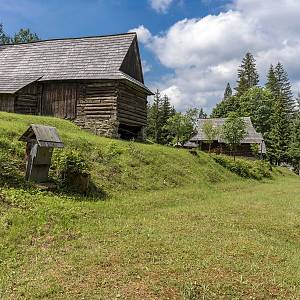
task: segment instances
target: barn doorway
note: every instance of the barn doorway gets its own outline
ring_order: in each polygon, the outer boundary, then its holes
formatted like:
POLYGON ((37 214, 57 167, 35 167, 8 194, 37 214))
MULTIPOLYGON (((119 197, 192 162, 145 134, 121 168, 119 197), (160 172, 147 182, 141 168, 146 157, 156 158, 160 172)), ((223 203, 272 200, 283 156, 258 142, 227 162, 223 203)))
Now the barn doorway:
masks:
POLYGON ((76 109, 77 101, 79 94, 79 85, 76 83, 69 83, 53 82, 48 83, 44 83, 42 97, 40 106, 40 110, 42 115, 52 116, 67 119, 72 120, 76 118, 76 109))
POLYGON ((119 126, 118 133, 120 138, 126 140, 139 139, 140 137, 141 132, 142 128, 141 126, 131 126, 123 124, 120 124, 119 126))

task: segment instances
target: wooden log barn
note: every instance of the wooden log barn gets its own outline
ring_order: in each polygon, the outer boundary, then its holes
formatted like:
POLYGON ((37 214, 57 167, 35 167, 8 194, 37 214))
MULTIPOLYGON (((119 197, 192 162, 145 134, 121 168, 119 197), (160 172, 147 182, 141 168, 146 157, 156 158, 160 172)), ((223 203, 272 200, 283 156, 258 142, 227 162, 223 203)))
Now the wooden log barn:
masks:
POLYGON ((147 118, 147 96, 152 95, 151 91, 145 86, 137 38, 135 32, 117 35, 50 40, 14 45, 0 45, 0 111, 39 115, 52 116, 72 120, 82 128, 90 130, 97 134, 112 137, 143 139, 147 118))

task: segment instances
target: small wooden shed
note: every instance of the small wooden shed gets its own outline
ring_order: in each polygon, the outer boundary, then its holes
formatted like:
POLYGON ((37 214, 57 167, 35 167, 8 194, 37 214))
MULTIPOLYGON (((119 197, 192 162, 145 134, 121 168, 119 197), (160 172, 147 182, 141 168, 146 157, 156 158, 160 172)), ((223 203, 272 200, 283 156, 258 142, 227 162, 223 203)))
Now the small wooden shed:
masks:
POLYGON ((26 160, 27 162, 25 179, 29 181, 39 182, 40 183, 48 181, 48 174, 51 163, 52 154, 53 148, 63 148, 64 145, 55 127, 46 126, 42 125, 34 125, 33 123, 19 139, 21 141, 26 142, 26 160))
POLYGON ((145 86, 137 37, 135 33, 127 33, 118 35, 49 40, 15 45, 0 45, 0 111, 51 116, 72 120, 81 127, 92 131, 97 134, 111 137, 132 138, 143 138, 144 131, 147 121, 147 96, 153 93, 145 86))

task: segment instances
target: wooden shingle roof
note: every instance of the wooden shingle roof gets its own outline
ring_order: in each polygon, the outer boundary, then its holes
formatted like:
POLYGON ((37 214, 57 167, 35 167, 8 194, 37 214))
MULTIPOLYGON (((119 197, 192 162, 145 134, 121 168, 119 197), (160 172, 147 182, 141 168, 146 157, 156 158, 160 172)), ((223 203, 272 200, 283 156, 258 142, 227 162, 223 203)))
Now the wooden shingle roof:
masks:
POLYGON ((49 126, 32 124, 26 131, 19 139, 19 141, 30 142, 35 141, 33 142, 37 142, 40 147, 55 148, 61 148, 65 147, 58 133, 56 128, 54 127, 49 126))
POLYGON ((131 45, 136 39, 136 33, 130 33, 118 35, 80 38, 41 41, 23 44, 11 45, 4 45, 0 46, 0 93, 14 93, 26 85, 34 81, 63 80, 85 80, 118 79, 130 81, 151 93, 144 85, 143 82, 137 82, 130 76, 120 71, 122 63, 131 45))
MULTIPOLYGON (((242 142, 242 144, 261 144, 263 147, 263 154, 266 151, 265 146, 264 140, 262 135, 256 131, 252 124, 250 117, 244 117, 243 119, 245 123, 246 127, 246 131, 247 133, 245 137, 242 142)), ((192 142, 206 141, 207 139, 203 130, 203 125, 207 122, 212 122, 213 126, 219 128, 221 128, 224 124, 226 120, 226 118, 212 118, 210 119, 199 119, 197 129, 197 134, 193 137, 191 139, 192 142)), ((222 138, 221 133, 216 139, 219 143, 223 143, 224 141, 222 138)))

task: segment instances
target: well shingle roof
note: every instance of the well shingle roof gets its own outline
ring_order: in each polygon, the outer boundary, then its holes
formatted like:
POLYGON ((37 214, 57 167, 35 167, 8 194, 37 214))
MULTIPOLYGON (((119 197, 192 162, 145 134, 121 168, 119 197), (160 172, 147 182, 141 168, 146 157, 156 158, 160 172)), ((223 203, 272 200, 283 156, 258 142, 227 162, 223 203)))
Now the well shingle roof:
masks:
MULTIPOLYGON (((0 93, 13 93, 28 84, 37 80, 41 81, 54 80, 77 80, 119 79, 128 80, 137 84, 132 77, 120 71, 121 65, 128 51, 136 36, 134 33, 119 35, 79 38, 42 41, 24 44, 10 45, 4 45, 0 46, 0 93)), ((143 84, 139 82, 138 85, 150 92, 143 84)))
POLYGON ((26 131, 19 139, 19 141, 29 142, 30 141, 36 141, 40 147, 61 148, 65 147, 58 133, 56 128, 54 127, 42 125, 32 124, 26 131))

